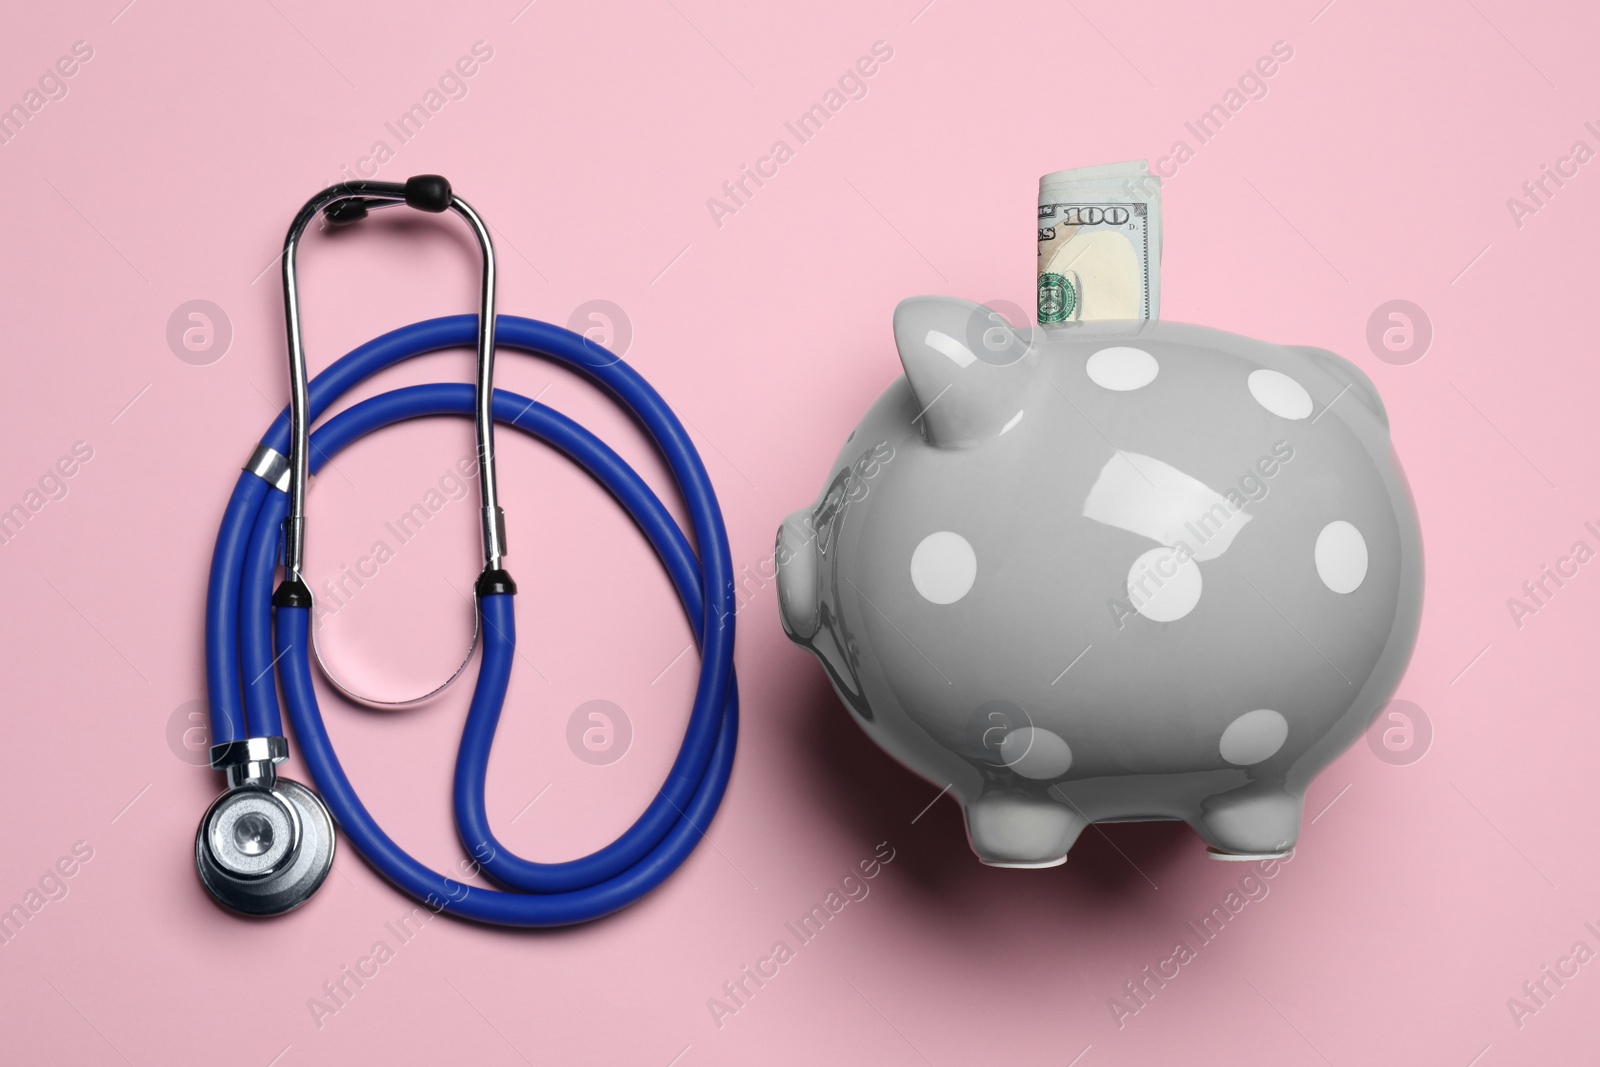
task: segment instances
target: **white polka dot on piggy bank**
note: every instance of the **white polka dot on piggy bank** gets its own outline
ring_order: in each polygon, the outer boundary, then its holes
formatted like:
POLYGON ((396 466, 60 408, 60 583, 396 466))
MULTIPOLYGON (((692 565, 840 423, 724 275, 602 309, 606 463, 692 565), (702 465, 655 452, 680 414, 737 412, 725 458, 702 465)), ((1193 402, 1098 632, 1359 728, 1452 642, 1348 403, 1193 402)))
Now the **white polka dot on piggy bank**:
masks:
POLYGON ((1022 357, 1002 365, 963 356, 975 305, 950 298, 912 298, 896 308, 893 330, 905 374, 871 407, 832 467, 815 504, 784 521, 776 545, 780 610, 786 633, 816 656, 856 723, 887 751, 963 804, 971 847, 988 864, 1029 867, 1057 865, 1088 822, 1169 818, 1189 822, 1219 859, 1283 856, 1295 846, 1308 782, 1361 733, 1397 686, 1417 638, 1423 566, 1417 520, 1375 386, 1357 367, 1326 351, 1275 345, 1199 327, 1157 322, 1061 324, 1015 338, 1022 357))

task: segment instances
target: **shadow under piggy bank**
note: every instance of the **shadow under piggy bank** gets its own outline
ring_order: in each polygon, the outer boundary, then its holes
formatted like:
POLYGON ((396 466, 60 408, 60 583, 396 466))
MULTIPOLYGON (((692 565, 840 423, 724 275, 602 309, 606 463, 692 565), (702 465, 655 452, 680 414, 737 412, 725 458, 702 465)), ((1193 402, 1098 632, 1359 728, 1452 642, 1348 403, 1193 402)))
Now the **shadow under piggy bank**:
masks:
POLYGON ((1139 892, 1160 886, 1188 854, 1189 830, 1176 820, 1094 826, 1075 850, 1072 864, 1046 877, 1019 877, 973 863, 962 853, 940 846, 960 833, 961 817, 949 797, 904 768, 887 762, 864 734, 850 726, 822 677, 814 674, 800 684, 797 705, 804 710, 792 725, 791 749, 805 763, 805 778, 818 784, 811 803, 851 841, 886 841, 894 848, 897 879, 931 907, 961 911, 983 900, 1032 913, 1035 903, 1042 913, 1059 909, 1063 899, 1084 901, 1103 922, 1109 905, 1133 902, 1139 892))

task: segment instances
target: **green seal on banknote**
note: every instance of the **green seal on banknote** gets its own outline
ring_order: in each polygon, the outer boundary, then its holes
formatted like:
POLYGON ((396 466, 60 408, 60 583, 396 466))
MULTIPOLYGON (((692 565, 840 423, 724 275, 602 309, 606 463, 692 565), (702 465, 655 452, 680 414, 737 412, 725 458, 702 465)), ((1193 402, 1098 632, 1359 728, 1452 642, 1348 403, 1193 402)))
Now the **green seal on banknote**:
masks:
POLYGON ((1077 302, 1077 295, 1071 282, 1062 274, 1046 272, 1038 276, 1037 304, 1038 320, 1041 325, 1065 322, 1072 314, 1077 302))

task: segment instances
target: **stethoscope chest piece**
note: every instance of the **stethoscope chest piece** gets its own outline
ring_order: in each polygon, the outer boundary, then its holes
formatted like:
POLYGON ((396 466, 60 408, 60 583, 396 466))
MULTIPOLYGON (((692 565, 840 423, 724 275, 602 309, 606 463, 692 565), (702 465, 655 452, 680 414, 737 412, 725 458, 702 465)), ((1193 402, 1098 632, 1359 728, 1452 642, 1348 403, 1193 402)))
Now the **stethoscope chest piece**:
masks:
POLYGON ((290 779, 277 778, 270 784, 250 784, 227 790, 215 800, 202 818, 195 842, 196 865, 202 883, 218 904, 243 914, 264 916, 282 914, 304 903, 320 887, 332 866, 335 837, 332 819, 320 798, 310 789, 290 779))

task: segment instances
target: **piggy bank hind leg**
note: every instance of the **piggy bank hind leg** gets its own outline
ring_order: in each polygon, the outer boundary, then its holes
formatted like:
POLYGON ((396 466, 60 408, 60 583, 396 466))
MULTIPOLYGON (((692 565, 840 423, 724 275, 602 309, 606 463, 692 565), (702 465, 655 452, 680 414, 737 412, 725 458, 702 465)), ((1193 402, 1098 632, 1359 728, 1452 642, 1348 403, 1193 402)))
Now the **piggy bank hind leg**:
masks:
POLYGON ((1088 822, 1079 812, 1057 801, 1016 792, 987 792, 964 808, 969 843, 981 861, 992 866, 1022 868, 1041 868, 1057 866, 1065 862, 1070 848, 1088 822))
POLYGON ((1282 859, 1292 855, 1300 831, 1303 797, 1287 792, 1281 784, 1259 782, 1206 799, 1201 806, 1201 814, 1189 823, 1208 844, 1211 857, 1222 860, 1282 859))

